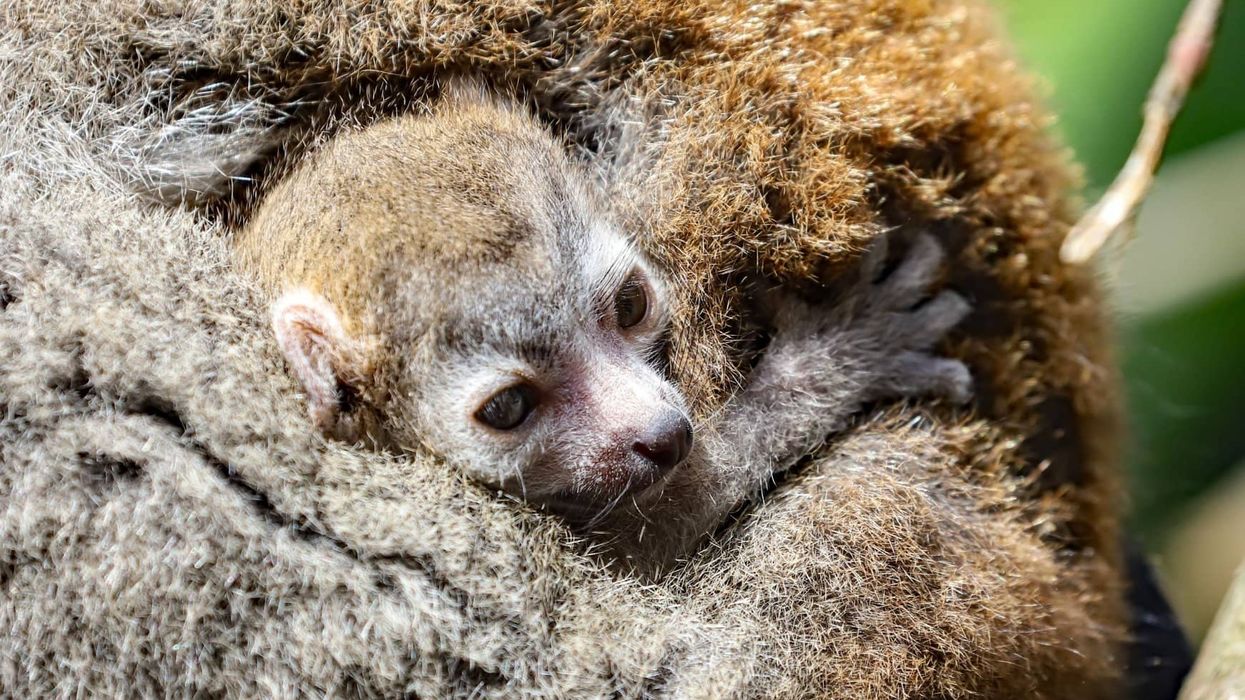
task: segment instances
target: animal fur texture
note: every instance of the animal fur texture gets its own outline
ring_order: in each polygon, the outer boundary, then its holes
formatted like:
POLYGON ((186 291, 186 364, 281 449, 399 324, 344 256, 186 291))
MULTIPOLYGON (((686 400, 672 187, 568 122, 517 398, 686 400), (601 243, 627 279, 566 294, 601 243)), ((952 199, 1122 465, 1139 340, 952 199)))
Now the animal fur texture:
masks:
POLYGON ((0 10, 0 689, 17 696, 233 694, 247 696, 841 697, 845 698, 1114 697, 1125 621, 1118 578, 1114 378, 1098 295, 1088 274, 1059 266, 1056 250, 1075 212, 1069 168, 984 7, 971 0, 528 2, 184 2, 8 0, 0 10), (316 438, 268 333, 261 296, 228 266, 229 235, 267 183, 333 128, 419 107, 438 73, 467 73, 523 95, 595 164, 650 254, 677 272, 672 365, 700 413, 720 406, 746 365, 739 281, 761 275, 814 295, 884 229, 930 230, 954 253, 950 284, 971 298, 976 312, 945 348, 973 367, 978 395, 973 408, 883 406, 801 468, 682 569, 653 585, 606 572, 554 519, 480 489, 430 459, 379 456, 316 438))

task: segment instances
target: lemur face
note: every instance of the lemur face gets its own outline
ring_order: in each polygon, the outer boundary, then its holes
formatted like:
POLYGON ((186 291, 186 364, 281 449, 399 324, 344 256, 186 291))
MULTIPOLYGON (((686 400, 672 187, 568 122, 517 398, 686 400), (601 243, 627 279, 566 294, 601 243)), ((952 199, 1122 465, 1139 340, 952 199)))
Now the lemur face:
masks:
POLYGON ((421 379, 419 423, 427 445, 475 477, 571 516, 588 516, 656 483, 686 460, 692 447, 692 430, 681 393, 662 372, 663 347, 669 324, 666 288, 643 257, 609 225, 574 216, 554 224, 576 230, 569 236, 557 230, 533 237, 531 246, 516 246, 513 257, 491 270, 477 294, 456 296, 439 345, 445 353, 439 362, 420 365, 434 369, 421 379))

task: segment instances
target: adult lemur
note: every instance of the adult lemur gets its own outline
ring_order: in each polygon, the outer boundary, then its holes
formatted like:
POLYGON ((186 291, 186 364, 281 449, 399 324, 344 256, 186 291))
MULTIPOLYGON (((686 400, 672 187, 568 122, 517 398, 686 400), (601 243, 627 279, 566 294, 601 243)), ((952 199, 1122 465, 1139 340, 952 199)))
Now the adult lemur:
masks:
MULTIPOLYGON (((455 486, 430 459, 397 460, 415 483, 399 484, 404 501, 454 528, 368 527, 389 514, 387 501, 302 447, 303 416, 276 410, 279 420, 237 437, 230 402, 239 416, 273 416, 272 391, 191 396, 213 412, 187 417, 185 441, 210 442, 222 475, 261 491, 244 502, 297 514, 310 525, 299 529, 341 536, 344 553, 376 553, 348 575, 377 588, 339 604, 342 590, 315 572, 328 563, 323 542, 289 542, 260 513, 239 526, 243 544, 205 561, 194 539, 205 520, 180 516, 154 532, 152 557, 121 561, 107 580, 134 587, 138 614, 89 636, 81 612, 118 611, 91 591, 69 598, 83 570, 45 566, 48 577, 9 588, 66 601, 55 637, 34 636, 12 656, 13 678, 34 678, 36 662, 54 681, 77 679, 82 655, 99 657, 95 672, 130 682, 128 695, 143 692, 141 682, 182 680, 192 693, 281 679, 292 693, 585 696, 585 678, 603 678, 598 696, 639 696, 693 680, 688 653, 738 679, 739 696, 1119 698, 1126 633, 1114 366, 1106 314, 1092 272, 1059 264, 1058 247, 1078 212, 1065 149, 1046 133, 1047 118, 986 4, 977 0, 52 3, 14 0, 0 31, 16 61, 6 62, 7 136, 41 126, 10 159, 20 188, 41 206, 73 207, 71 219, 124 226, 113 208, 117 185, 92 186, 92 197, 53 196, 43 181, 81 172, 50 155, 104 158, 108 174, 133 177, 197 209, 160 225, 218 230, 252 219, 270 176, 297 164, 305 140, 332 138, 338 121, 367 124, 423 105, 429 85, 446 73, 469 74, 539 105, 541 121, 611 171, 609 203, 618 224, 662 271, 670 307, 669 373, 686 398, 702 448, 751 358, 731 325, 746 310, 741 279, 812 293, 887 229, 926 230, 947 250, 949 283, 972 301, 973 312, 939 348, 973 368, 973 402, 968 410, 923 405, 872 413, 657 588, 675 588, 670 606, 649 585, 598 570, 548 532, 561 528, 478 492, 455 486), (725 656, 697 646, 638 645, 617 630, 632 620, 664 629, 684 628, 689 613, 757 644, 725 656), (250 615, 211 594, 247 576, 250 615), (269 575, 288 550, 311 551, 283 579, 269 575), (303 615, 291 615, 289 581, 310 588, 303 615), (221 632, 187 646, 187 619, 221 632), (358 621, 377 610, 372 643, 357 644, 358 621), (318 508, 322 490, 340 496, 333 511, 318 508), (464 623, 451 622, 444 605, 462 605, 464 623), (616 589, 636 596, 625 606, 607 596, 616 589), (167 591, 195 591, 182 608, 167 591), (319 633, 329 616, 343 634, 319 633)), ((247 345, 209 343, 224 376, 255 376, 273 369, 247 345)), ((392 474, 393 459, 338 447, 356 474, 392 474)), ((371 398, 342 385, 343 406, 366 407, 371 398)), ((43 540, 17 550, 17 562, 49 553, 43 540)), ((78 532, 98 539, 96 521, 78 517, 78 532)), ((133 382, 136 401, 151 406, 150 388, 133 382)), ((360 321, 337 307, 347 331, 360 321)))
POLYGON ((239 259, 278 295, 272 318, 279 344, 307 394, 312 418, 328 435, 403 448, 421 444, 476 478, 554 510, 602 536, 613 554, 639 569, 660 565, 685 552, 729 513, 845 422, 867 401, 931 394, 966 400, 971 380, 962 362, 930 355, 929 348, 968 312, 967 301, 949 290, 927 299, 943 258, 932 237, 919 237, 896 270, 878 280, 885 252, 879 245, 866 258, 861 278, 834 307, 815 309, 790 298, 774 299, 774 340, 746 384, 720 412, 694 429, 681 391, 661 370, 669 307, 661 274, 620 231, 586 173, 525 109, 490 96, 480 88, 458 85, 428 115, 402 117, 339 136, 272 190, 238 240, 239 259))

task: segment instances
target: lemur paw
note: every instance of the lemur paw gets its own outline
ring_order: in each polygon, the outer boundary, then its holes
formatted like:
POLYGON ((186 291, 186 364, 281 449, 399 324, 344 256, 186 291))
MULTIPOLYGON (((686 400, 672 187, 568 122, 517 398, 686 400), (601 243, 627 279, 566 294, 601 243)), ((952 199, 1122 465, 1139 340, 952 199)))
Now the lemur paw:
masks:
POLYGON ((969 370, 961 361, 935 355, 931 349, 970 313, 971 307, 964 297, 951 290, 933 291, 945 258, 943 247, 930 234, 919 234, 892 273, 878 279, 886 256, 887 237, 883 236, 861 263, 862 278, 855 293, 857 318, 847 321, 853 335, 865 334, 861 340, 881 343, 879 347, 889 356, 879 365, 870 398, 891 398, 909 396, 944 396, 956 402, 965 402, 971 397, 972 381, 969 370))
POLYGON ((812 342, 820 346, 820 353, 833 365, 820 371, 852 372, 860 377, 860 399, 867 400, 921 396, 940 396, 961 403, 971 398, 972 380, 968 368, 959 360, 935 355, 932 347, 972 311, 968 301, 952 290, 933 292, 945 257, 941 245, 928 233, 917 236, 896 269, 881 277, 887 253, 885 236, 862 258, 859 280, 842 300, 830 305, 814 306, 790 299, 781 300, 775 313, 777 349, 798 344, 808 351, 812 342))

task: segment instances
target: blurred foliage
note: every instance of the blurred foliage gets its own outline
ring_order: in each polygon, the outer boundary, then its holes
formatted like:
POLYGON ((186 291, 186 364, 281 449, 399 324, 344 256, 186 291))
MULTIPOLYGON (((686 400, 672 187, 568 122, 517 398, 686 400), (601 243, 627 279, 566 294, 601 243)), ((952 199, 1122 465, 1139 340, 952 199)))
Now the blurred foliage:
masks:
POLYGON ((1241 401, 1245 394, 1245 333, 1241 333, 1245 317, 1245 283, 1225 292, 1171 311, 1152 315, 1123 328, 1124 351, 1121 359, 1128 386, 1132 415, 1133 506, 1138 514, 1152 521, 1139 523, 1147 531, 1163 525, 1166 517, 1217 480, 1245 454, 1245 437, 1241 401))
MULTIPOLYGON (((1207 489, 1245 457, 1245 264, 1243 260, 1241 283, 1207 290, 1195 301, 1147 310, 1121 324, 1122 363, 1127 383, 1132 442, 1130 462, 1135 526, 1152 543, 1159 540, 1190 499, 1207 489)), ((1050 90, 1048 100, 1059 117, 1059 130, 1084 164, 1090 196, 1107 186, 1127 157, 1140 125, 1141 107, 1186 2, 1181 0, 997 0, 1023 59, 1044 78, 1050 90)), ((1245 130, 1245 3, 1227 1, 1224 20, 1208 70, 1194 90, 1168 144, 1169 161, 1196 149, 1213 149, 1224 138, 1245 130)), ((1195 231, 1150 231, 1143 234, 1180 236, 1182 245, 1213 245, 1216 237, 1245 235, 1245 221, 1234 231, 1207 232, 1195 231)), ((1170 269, 1170 275, 1197 275, 1197 270, 1170 269)), ((1215 206, 1216 202, 1189 202, 1187 206, 1215 206)), ((1245 169, 1240 172, 1245 195, 1245 169)))

